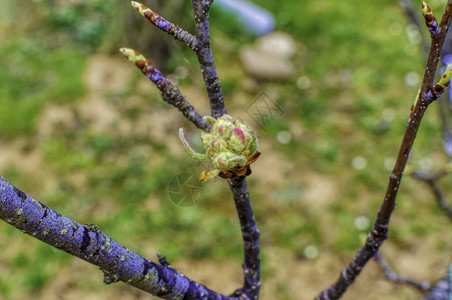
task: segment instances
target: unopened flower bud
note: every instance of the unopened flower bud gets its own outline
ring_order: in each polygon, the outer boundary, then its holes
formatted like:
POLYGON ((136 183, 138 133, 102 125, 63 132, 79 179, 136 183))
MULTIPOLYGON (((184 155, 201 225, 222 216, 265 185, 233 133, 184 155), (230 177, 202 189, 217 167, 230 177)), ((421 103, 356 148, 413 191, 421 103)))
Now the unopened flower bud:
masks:
POLYGON ((227 143, 222 139, 223 138, 217 137, 213 139, 210 144, 211 149, 217 153, 221 152, 227 149, 227 143))
POLYGON ((235 151, 236 153, 240 153, 246 148, 247 144, 246 138, 244 133, 241 129, 236 127, 233 131, 230 138, 230 145, 231 149, 235 151))
POLYGON ((188 144, 183 135, 180 135, 186 152, 195 159, 202 157, 210 158, 213 164, 216 169, 201 174, 200 181, 206 181, 218 175, 224 178, 229 178, 233 175, 246 176, 252 173, 249 165, 254 162, 258 158, 260 154, 257 150, 258 146, 258 141, 256 133, 245 123, 238 120, 234 121, 232 117, 228 115, 224 115, 217 119, 210 117, 204 117, 212 126, 211 132, 201 134, 201 139, 205 149, 205 154, 201 154, 195 153, 188 144))
POLYGON ((232 117, 228 115, 223 115, 223 116, 219 118, 215 124, 212 129, 212 134, 217 134, 224 139, 227 140, 229 139, 235 127, 233 121, 232 117))
POLYGON ((205 133, 201 134, 201 141, 206 149, 210 147, 212 140, 216 139, 214 138, 216 137, 212 134, 205 133))

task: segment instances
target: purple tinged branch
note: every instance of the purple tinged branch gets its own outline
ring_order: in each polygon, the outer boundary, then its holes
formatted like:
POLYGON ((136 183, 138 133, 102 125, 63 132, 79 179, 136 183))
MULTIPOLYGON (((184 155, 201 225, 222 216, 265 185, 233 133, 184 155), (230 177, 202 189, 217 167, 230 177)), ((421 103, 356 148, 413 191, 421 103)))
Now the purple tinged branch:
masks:
POLYGON ((210 103, 212 117, 217 118, 226 113, 220 81, 217 75, 216 69, 213 58, 210 39, 209 18, 209 11, 213 1, 203 0, 192 0, 192 4, 194 13, 196 36, 196 40, 195 51, 199 61, 201 68, 207 91, 210 103))
POLYGON ((437 282, 434 286, 428 293, 429 294, 420 300, 450 300, 451 291, 450 278, 449 276, 446 276, 446 278, 441 280, 437 282))
POLYGON ((140 53, 130 48, 121 48, 120 51, 126 58, 137 66, 142 72, 148 78, 160 89, 163 100, 177 108, 183 115, 199 128, 207 132, 211 131, 211 125, 200 116, 189 102, 185 98, 181 93, 169 80, 164 77, 160 71, 153 66, 151 62, 140 53))
POLYGON ((100 267, 104 274, 104 282, 108 284, 120 281, 124 282, 163 299, 194 300, 219 300, 234 299, 212 291, 198 283, 192 281, 176 270, 163 264, 156 264, 142 257, 123 246, 104 234, 94 225, 83 225, 63 216, 32 198, 0 177, 0 219, 8 223, 23 232, 54 247, 100 267))
POLYGON ((419 99, 414 107, 401 144, 394 168, 390 175, 387 190, 382 204, 378 212, 376 220, 364 246, 358 252, 355 257, 346 268, 341 271, 339 278, 336 282, 327 289, 321 292, 315 299, 329 300, 341 298, 348 288, 355 280, 369 260, 376 254, 386 238, 389 226, 389 221, 395 207, 395 203, 403 173, 422 119, 424 114, 432 100, 428 93, 432 87, 435 73, 440 56, 440 54, 452 17, 452 0, 448 0, 445 12, 440 24, 440 32, 436 35, 432 36, 432 41, 428 58, 427 65, 422 84, 419 99))
POLYGON ((244 244, 244 262, 243 266, 244 272, 244 284, 242 288, 236 291, 233 295, 235 296, 246 295, 248 299, 257 300, 261 284, 260 277, 259 241, 260 234, 256 226, 253 213, 251 206, 247 185, 245 177, 233 176, 230 181, 230 187, 234 197, 234 199, 240 222, 244 244))
POLYGON ((434 174, 427 174, 418 172, 414 172, 410 175, 417 179, 425 182, 430 188, 435 197, 437 202, 441 208, 446 214, 448 218, 452 221, 452 207, 448 203, 444 195, 438 185, 437 180, 447 175, 449 170, 444 170, 434 174))
POLYGON ((187 46, 194 50, 195 50, 195 43, 196 45, 195 37, 177 25, 170 22, 144 5, 138 2, 132 1, 131 3, 134 8, 142 15, 150 21, 150 22, 161 30, 167 33, 172 36, 177 40, 184 42, 187 46))
POLYGON ((440 30, 438 24, 438 23, 431 10, 427 3, 424 0, 422 3, 422 8, 423 14, 425 21, 425 23, 432 37, 433 36, 438 34, 440 30))
POLYGON ((211 49, 209 25, 209 12, 213 0, 192 0, 195 22, 196 36, 194 36, 180 28, 180 27, 168 21, 139 2, 131 1, 132 4, 135 9, 157 27, 171 35, 176 39, 182 41, 195 51, 199 61, 207 90, 211 109, 211 114, 215 119, 226 113, 221 86, 216 70, 211 49))
POLYGON ((374 259, 379 265, 382 268, 387 279, 393 282, 403 284, 409 285, 423 292, 425 292, 431 289, 431 285, 427 282, 421 281, 423 282, 419 282, 397 274, 393 271, 388 262, 384 259, 378 254, 374 254, 374 259))

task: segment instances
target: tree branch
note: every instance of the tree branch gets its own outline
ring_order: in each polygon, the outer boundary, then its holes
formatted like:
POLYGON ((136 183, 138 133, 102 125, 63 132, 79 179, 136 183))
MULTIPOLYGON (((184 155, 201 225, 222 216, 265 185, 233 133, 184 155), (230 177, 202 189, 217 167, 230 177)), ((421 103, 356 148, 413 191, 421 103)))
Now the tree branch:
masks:
MULTIPOLYGON (((209 97, 212 117, 217 118, 226 113, 221 86, 216 70, 211 49, 209 25, 209 11, 213 0, 192 0, 195 21, 196 37, 192 36, 176 25, 171 23, 140 3, 132 2, 133 6, 144 16, 156 26, 179 40, 183 41, 195 51, 199 61, 209 97)), ((258 299, 260 287, 259 232, 256 227, 250 201, 245 177, 234 176, 229 183, 234 196, 236 208, 241 224, 245 255, 243 267, 244 271, 244 284, 242 288, 234 292, 233 296, 242 299, 258 299)), ((178 90, 156 70, 144 56, 132 49, 122 48, 121 52, 139 68, 147 77, 153 81, 162 92, 162 97, 168 102, 177 107, 186 107, 186 105, 175 105, 174 100, 180 99, 179 103, 187 103, 178 90), (166 92, 167 89, 172 93, 166 92)), ((199 126, 199 115, 195 115, 189 118, 183 110, 184 115, 199 127, 210 132, 210 123, 208 128, 199 126)))
POLYGON ((210 103, 211 113, 215 119, 226 113, 221 86, 216 70, 211 49, 209 22, 209 13, 213 0, 192 0, 193 11, 194 13, 196 35, 194 36, 181 28, 165 19, 141 3, 133 1, 131 2, 134 8, 151 22, 155 26, 173 36, 174 38, 183 42, 193 50, 194 50, 198 58, 202 72, 210 103))
POLYGON ((116 242, 104 234, 94 225, 83 225, 61 215, 22 192, 0 177, 0 218, 23 232, 52 246, 95 265, 100 267, 104 274, 104 282, 108 284, 120 281, 124 282, 163 299, 222 300, 231 300, 235 298, 225 296, 210 290, 202 285, 189 279, 174 269, 161 264, 154 263, 142 257, 116 242))
POLYGON ((395 201, 405 167, 415 139, 420 124, 427 107, 436 99, 438 95, 432 88, 435 74, 441 51, 449 26, 452 16, 452 0, 448 0, 447 7, 440 24, 440 33, 432 35, 432 41, 428 57, 426 70, 424 76, 418 100, 411 113, 400 148, 394 168, 390 176, 386 193, 382 204, 378 212, 377 218, 365 244, 345 270, 341 271, 339 278, 334 284, 322 292, 315 298, 324 300, 339 299, 347 289, 355 280, 363 268, 374 255, 387 237, 390 218, 395 207, 395 201))
POLYGON ((427 282, 419 282, 406 277, 401 275, 396 274, 389 265, 387 261, 380 256, 379 254, 375 254, 374 259, 379 265, 382 268, 387 279, 393 282, 401 284, 409 285, 423 292, 429 291, 431 289, 431 285, 427 282))
POLYGON ((211 125, 200 116, 189 102, 185 98, 181 93, 169 80, 164 77, 160 71, 153 66, 151 62, 140 53, 130 48, 121 48, 120 51, 126 58, 137 66, 142 72, 148 78, 159 88, 162 93, 161 95, 164 101, 174 106, 188 119, 199 128, 207 132, 211 130, 211 125))
POLYGON ((195 51, 198 58, 207 90, 210 103, 212 117, 217 118, 226 113, 221 86, 216 70, 211 49, 209 22, 209 12, 213 0, 192 0, 194 15, 196 35, 195 51))
POLYGON ((441 208, 446 214, 448 218, 452 221, 452 208, 448 203, 444 195, 440 189, 437 183, 437 180, 447 174, 446 172, 440 172, 436 174, 431 175, 418 172, 413 172, 412 175, 415 178, 420 180, 424 182, 429 186, 437 201, 437 202, 441 208))
POLYGON ((242 288, 233 293, 234 296, 246 295, 248 299, 257 300, 261 284, 260 277, 259 240, 260 234, 256 226, 253 213, 250 202, 246 179, 245 177, 233 176, 230 181, 230 187, 234 197, 234 199, 240 222, 244 244, 244 262, 243 266, 244 272, 244 284, 242 288))
POLYGON ((446 278, 439 281, 436 284, 422 300, 450 300, 451 285, 450 278, 450 271, 449 274, 446 278))
POLYGON ((161 30, 168 33, 172 36, 177 40, 184 42, 187 46, 194 50, 195 50, 195 37, 191 34, 184 30, 176 24, 170 22, 144 5, 138 2, 132 1, 131 3, 134 8, 142 15, 146 18, 154 25, 161 30))

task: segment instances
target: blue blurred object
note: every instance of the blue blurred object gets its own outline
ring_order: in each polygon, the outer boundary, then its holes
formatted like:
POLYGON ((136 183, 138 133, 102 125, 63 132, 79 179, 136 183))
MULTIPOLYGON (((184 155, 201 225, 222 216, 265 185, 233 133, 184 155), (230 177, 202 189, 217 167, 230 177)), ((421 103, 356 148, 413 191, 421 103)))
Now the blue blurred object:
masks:
POLYGON ((220 7, 226 11, 230 12, 237 16, 238 21, 244 26, 244 29, 254 35, 258 36, 266 34, 274 29, 274 19, 272 14, 260 7, 252 3, 248 2, 244 0, 216 0, 215 4, 220 7))

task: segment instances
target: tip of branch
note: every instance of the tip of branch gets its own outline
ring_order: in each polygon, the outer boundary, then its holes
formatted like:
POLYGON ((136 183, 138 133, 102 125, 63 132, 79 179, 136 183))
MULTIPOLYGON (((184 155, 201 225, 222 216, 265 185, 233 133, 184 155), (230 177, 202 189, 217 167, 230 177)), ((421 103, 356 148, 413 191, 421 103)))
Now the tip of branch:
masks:
POLYGON ((127 58, 127 59, 132 61, 135 60, 136 56, 136 51, 130 48, 124 47, 123 47, 119 49, 119 50, 123 56, 127 58))
POLYGON ((143 5, 140 3, 135 1, 131 1, 131 5, 136 9, 138 9, 140 5, 143 5))
POLYGON ((444 87, 444 88, 448 86, 449 86, 451 78, 452 78, 452 65, 448 63, 445 71, 443 75, 439 81, 438 84, 444 87))
POLYGON ((152 14, 152 10, 141 3, 133 1, 131 1, 132 6, 144 17, 146 12, 151 12, 152 14))
POLYGON ((125 47, 121 47, 119 50, 121 53, 122 54, 125 56, 131 49, 132 51, 132 49, 125 47))
POLYGON ((424 15, 425 13, 427 10, 427 9, 430 10, 429 6, 428 5, 425 1, 422 1, 422 8, 424 15))
POLYGON ((444 90, 450 85, 450 81, 452 77, 452 65, 448 64, 444 73, 441 78, 436 85, 432 88, 431 92, 433 95, 435 100, 436 99, 444 92, 444 90))
POLYGON ((122 54, 125 57, 130 61, 134 63, 135 63, 138 61, 146 61, 146 59, 142 54, 135 50, 130 48, 122 47, 124 48, 120 48, 119 50, 122 54))
POLYGON ((428 4, 424 1, 422 3, 422 10, 425 22, 426 25, 431 35, 435 35, 439 33, 439 27, 435 17, 434 16, 431 9, 428 4))

